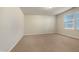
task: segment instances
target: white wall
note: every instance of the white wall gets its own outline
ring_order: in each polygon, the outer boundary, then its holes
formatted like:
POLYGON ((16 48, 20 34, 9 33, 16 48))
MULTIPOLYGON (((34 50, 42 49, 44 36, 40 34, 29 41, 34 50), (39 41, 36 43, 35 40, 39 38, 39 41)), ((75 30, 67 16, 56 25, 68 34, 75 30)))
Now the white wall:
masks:
POLYGON ((68 30, 64 29, 64 15, 75 12, 79 12, 79 8, 74 8, 69 11, 65 11, 67 12, 61 14, 57 16, 57 32, 64 35, 70 36, 76 38, 78 38, 79 40, 79 31, 75 30, 68 30))
POLYGON ((51 16, 39 15, 25 15, 25 18, 24 23, 25 21, 24 29, 25 27, 24 31, 25 35, 39 34, 44 34, 51 33, 55 33, 56 32, 55 29, 56 31, 55 26, 56 23, 54 22, 56 21, 55 16, 51 16))
POLYGON ((0 51, 10 51, 15 45, 22 37, 24 33, 24 20, 23 22, 24 16, 22 12, 21 12, 20 8, 10 7, 3 7, 5 8, 0 8, 0 51))

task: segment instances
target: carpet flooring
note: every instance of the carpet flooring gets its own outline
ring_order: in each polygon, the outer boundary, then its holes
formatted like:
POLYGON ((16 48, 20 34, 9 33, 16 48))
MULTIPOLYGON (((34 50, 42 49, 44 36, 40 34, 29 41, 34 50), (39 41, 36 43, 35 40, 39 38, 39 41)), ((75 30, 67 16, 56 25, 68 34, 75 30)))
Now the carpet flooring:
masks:
POLYGON ((57 34, 45 34, 41 35, 28 35, 23 37, 19 42, 12 50, 11 52, 79 52, 79 40, 78 39, 74 39, 69 37, 57 34))

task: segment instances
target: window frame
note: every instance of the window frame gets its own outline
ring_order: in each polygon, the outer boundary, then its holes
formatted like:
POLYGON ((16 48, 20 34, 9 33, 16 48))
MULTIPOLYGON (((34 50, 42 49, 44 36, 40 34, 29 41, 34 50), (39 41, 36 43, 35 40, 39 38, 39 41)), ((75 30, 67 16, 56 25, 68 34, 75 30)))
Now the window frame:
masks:
MULTIPOLYGON (((75 30, 79 31, 77 28, 76 23, 77 25, 77 21, 78 17, 77 19, 76 14, 77 13, 79 16, 79 12, 75 12, 75 13, 69 14, 64 15, 64 16, 73 15, 72 23, 73 22, 72 28, 65 28, 65 27, 64 25, 64 29, 75 30)), ((65 21, 64 23, 65 26, 65 21)), ((65 20, 65 18, 63 19, 65 20)), ((79 22, 79 21, 78 20, 78 22, 79 22)))
POLYGON ((65 21, 65 16, 71 16, 69 15, 73 16, 72 21, 69 21, 65 22, 64 20, 64 29, 73 30, 74 30, 74 26, 75 28, 74 24, 75 18, 74 20, 73 12, 72 14, 68 14, 64 15, 64 19, 65 21), (70 22, 73 24, 72 27, 73 28, 65 28, 65 23, 67 23, 70 22))
MULTIPOLYGON (((75 15, 75 30, 79 31, 77 28, 76 23, 77 25, 77 20, 78 18, 79 19, 79 18, 76 17, 75 15)), ((76 13, 79 14, 79 12, 75 12, 76 15, 76 13)), ((79 21, 78 21, 78 22, 79 22, 79 21)))

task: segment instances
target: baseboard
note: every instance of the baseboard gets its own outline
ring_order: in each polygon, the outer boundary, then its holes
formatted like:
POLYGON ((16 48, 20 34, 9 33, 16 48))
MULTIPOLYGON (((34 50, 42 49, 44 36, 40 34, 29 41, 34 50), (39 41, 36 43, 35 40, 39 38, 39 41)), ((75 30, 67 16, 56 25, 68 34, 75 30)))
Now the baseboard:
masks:
POLYGON ((41 33, 39 34, 25 34, 20 37, 15 43, 8 51, 9 52, 13 51, 12 50, 18 43, 24 36, 25 35, 36 35, 47 34, 55 34, 53 33, 41 33))
POLYGON ((68 34, 60 33, 56 33, 58 34, 66 36, 74 39, 78 39, 79 41, 79 37, 70 35, 68 34))
POLYGON ((13 51, 12 50, 18 43, 23 37, 25 35, 22 35, 15 43, 8 51, 9 52, 13 51))
POLYGON ((24 34, 24 36, 27 35, 39 35, 50 34, 57 34, 55 33, 41 33, 37 34, 24 34))
POLYGON ((18 41, 17 39, 17 43, 16 41, 15 44, 7 51, 9 52, 16 46, 18 42, 22 39, 24 35, 37 35, 48 34, 58 34, 66 36, 74 39, 78 39, 79 41, 79 37, 73 36, 68 34, 60 33, 41 33, 39 34, 25 34, 20 37, 18 41))

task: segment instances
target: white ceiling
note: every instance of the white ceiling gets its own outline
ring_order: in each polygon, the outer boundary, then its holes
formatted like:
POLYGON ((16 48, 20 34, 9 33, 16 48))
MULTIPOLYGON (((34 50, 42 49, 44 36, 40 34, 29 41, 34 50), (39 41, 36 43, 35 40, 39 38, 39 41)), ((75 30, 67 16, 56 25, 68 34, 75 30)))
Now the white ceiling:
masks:
POLYGON ((72 8, 73 7, 54 7, 50 8, 44 7, 21 7, 21 9, 25 15, 57 15, 68 10, 72 8))

